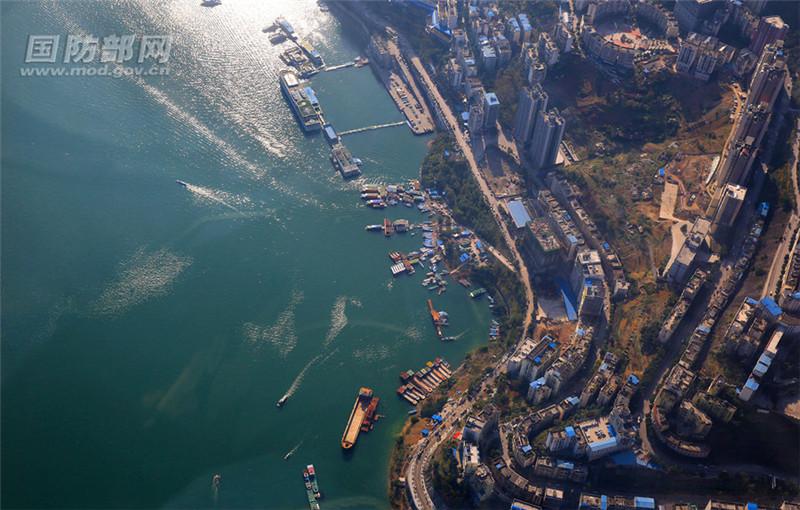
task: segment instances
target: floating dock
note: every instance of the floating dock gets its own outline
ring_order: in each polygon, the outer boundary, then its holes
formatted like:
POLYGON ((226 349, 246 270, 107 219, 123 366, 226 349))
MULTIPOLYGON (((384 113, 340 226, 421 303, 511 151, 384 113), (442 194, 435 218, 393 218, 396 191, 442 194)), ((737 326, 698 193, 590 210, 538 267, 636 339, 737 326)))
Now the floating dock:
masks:
POLYGON ((373 390, 366 387, 361 387, 352 410, 342 437, 341 446, 344 449, 349 449, 353 447, 361 431, 367 431, 372 429, 372 426, 377 416, 375 412, 379 400, 373 394, 373 390), (363 426, 366 420, 368 423, 367 430, 363 430, 363 426))
POLYGON ((397 390, 397 394, 411 404, 415 405, 426 398, 432 391, 446 380, 450 378, 452 374, 449 364, 441 358, 437 358, 433 361, 428 361, 425 367, 418 371, 409 370, 400 374, 400 379, 403 384, 397 390))
POLYGON ((347 179, 359 176, 361 172, 359 167, 349 150, 345 145, 340 142, 335 142, 332 146, 330 158, 334 166, 341 174, 343 178, 347 179))
POLYGON ((444 339, 443 333, 441 328, 448 325, 448 320, 446 312, 442 312, 435 309, 431 299, 428 299, 427 302, 429 310, 432 320, 434 326, 436 330, 437 335, 440 339, 444 339))

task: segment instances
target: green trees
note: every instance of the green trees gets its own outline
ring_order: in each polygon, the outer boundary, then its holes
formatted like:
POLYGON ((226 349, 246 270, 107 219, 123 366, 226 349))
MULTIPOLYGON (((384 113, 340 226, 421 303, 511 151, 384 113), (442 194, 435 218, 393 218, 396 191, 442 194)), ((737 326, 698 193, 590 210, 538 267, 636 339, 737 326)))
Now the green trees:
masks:
POLYGON ((444 193, 445 199, 456 221, 474 230, 479 236, 500 249, 504 246, 500 231, 482 194, 469 169, 466 161, 455 153, 455 144, 451 137, 440 133, 434 140, 422 164, 421 175, 421 182, 424 187, 434 188, 444 193))

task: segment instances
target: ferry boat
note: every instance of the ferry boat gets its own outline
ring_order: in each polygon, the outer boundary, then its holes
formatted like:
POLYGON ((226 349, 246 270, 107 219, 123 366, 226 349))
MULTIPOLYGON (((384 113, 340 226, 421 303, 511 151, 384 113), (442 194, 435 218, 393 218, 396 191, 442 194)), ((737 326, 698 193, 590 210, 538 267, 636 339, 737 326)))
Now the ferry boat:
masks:
POLYGON ((279 33, 272 34, 269 38, 271 44, 276 45, 281 43, 285 41, 286 37, 284 33, 278 32, 279 33))
POLYGON ((294 30, 292 26, 284 17, 279 17, 275 19, 275 23, 279 28, 283 30, 288 37, 294 39, 296 36, 294 30))
POLYGON ((285 69, 279 72, 281 89, 285 96, 290 107, 298 120, 299 124, 305 133, 321 131, 322 123, 320 119, 321 114, 321 110, 314 91, 309 87, 302 87, 301 82, 293 71, 285 69))
POLYGON ((479 289, 472 290, 469 294, 470 298, 476 298, 486 293, 487 292, 485 288, 477 288, 479 289))
POLYGON ((315 471, 313 464, 309 464, 306 468, 311 484, 314 495, 316 499, 322 499, 322 494, 319 489, 315 471))

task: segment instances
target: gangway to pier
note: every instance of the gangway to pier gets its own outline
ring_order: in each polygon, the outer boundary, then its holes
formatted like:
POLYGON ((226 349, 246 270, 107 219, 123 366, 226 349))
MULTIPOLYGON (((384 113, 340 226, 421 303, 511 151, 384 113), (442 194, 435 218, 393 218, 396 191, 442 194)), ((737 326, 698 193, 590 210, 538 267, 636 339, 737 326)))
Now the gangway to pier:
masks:
POLYGON ((363 132, 373 130, 404 125, 406 125, 406 121, 399 121, 395 122, 375 125, 359 128, 338 132, 339 136, 341 136, 363 132))
POLYGON ((355 65, 355 61, 350 61, 352 62, 347 62, 342 64, 331 66, 326 66, 325 71, 333 71, 345 68, 351 67, 355 65))

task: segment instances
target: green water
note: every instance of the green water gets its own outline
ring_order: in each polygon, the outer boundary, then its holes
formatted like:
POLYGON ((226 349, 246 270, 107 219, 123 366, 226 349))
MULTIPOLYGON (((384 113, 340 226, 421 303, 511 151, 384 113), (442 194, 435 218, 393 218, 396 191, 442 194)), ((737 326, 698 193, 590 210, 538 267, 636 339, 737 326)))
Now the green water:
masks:
MULTIPOLYGON (((2 495, 4 507, 98 508, 172 507, 307 508, 301 474, 304 464, 314 462, 324 493, 323 508, 385 508, 388 454, 410 407, 395 396, 399 373, 440 355, 456 366, 468 350, 485 342, 489 315, 484 301, 472 301, 458 284, 434 302, 451 315, 450 334, 464 333, 456 343, 440 344, 427 317, 422 275, 391 279, 387 251, 417 249, 422 238, 364 233, 364 224, 379 223, 385 214, 364 208, 358 197, 359 182, 346 184, 332 170, 322 136, 303 137, 278 89, 279 48, 271 46, 261 29, 281 13, 317 46, 328 64, 343 63, 364 52, 330 14, 320 12, 314 2, 232 1, 211 9, 190 0, 177 2, 3 2, 2 7, 2 495), (168 77, 141 78, 20 77, 28 34, 61 34, 62 42, 69 33, 174 35, 168 77), (386 417, 345 456, 338 444, 359 386, 374 388, 386 417), (295 382, 295 392, 282 410, 274 404, 295 382), (223 475, 216 501, 210 484, 214 472, 223 475), (286 462, 282 457, 298 444, 296 453, 286 462), (176 178, 191 183, 189 189, 176 185, 176 178)), ((340 130, 403 119, 368 67, 319 74, 311 80, 329 120, 340 130)), ((398 182, 416 176, 429 139, 414 136, 403 126, 353 135, 345 139, 370 182, 398 182)), ((386 209, 386 216, 422 220, 420 213, 403 207, 386 209)))

